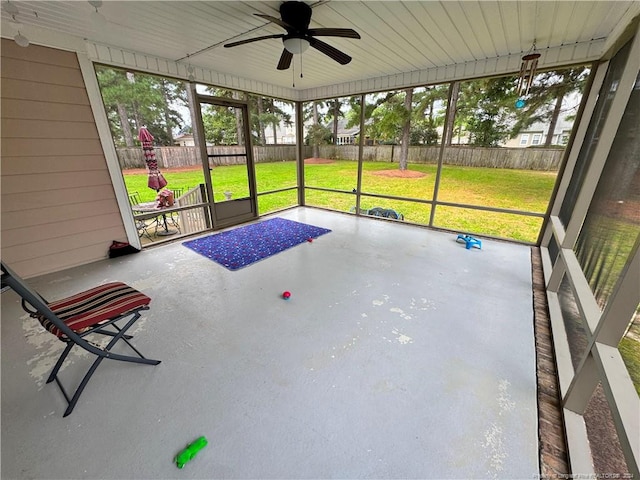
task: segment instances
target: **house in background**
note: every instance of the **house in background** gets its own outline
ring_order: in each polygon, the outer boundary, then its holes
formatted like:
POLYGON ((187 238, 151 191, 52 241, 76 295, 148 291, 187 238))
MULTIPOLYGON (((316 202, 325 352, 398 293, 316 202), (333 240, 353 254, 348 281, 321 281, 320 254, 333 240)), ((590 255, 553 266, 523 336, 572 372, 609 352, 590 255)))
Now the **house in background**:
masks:
POLYGON ((275 138, 274 137, 274 130, 273 125, 265 125, 265 139, 267 145, 282 144, 290 144, 288 145, 296 144, 296 133, 294 124, 288 125, 281 121, 276 127, 275 138))
MULTIPOLYGON (((572 92, 563 99, 562 106, 555 126, 550 145, 555 146, 566 146, 573 128, 576 115, 582 99, 582 94, 577 92, 572 92)), ((550 124, 549 120, 546 122, 536 122, 526 128, 521 130, 514 138, 507 140, 503 146, 514 148, 520 148, 544 146, 546 142, 550 124)))
POLYGON ((191 147, 195 146, 195 142, 193 134, 183 134, 176 136, 174 139, 174 144, 177 146, 187 147, 191 147))
MULTIPOLYGON (((518 148, 535 147, 545 146, 549 124, 538 122, 519 132, 517 136, 505 142, 504 147, 518 148)), ((573 121, 570 122, 562 119, 559 119, 552 137, 551 142, 551 146, 566 146, 573 127, 573 121)))
MULTIPOLYGON (((343 119, 338 120, 337 138, 336 145, 354 145, 357 141, 357 137, 360 133, 360 129, 359 125, 353 126, 349 128, 346 128, 347 120, 343 119)), ((330 124, 329 128, 332 126, 330 124)))

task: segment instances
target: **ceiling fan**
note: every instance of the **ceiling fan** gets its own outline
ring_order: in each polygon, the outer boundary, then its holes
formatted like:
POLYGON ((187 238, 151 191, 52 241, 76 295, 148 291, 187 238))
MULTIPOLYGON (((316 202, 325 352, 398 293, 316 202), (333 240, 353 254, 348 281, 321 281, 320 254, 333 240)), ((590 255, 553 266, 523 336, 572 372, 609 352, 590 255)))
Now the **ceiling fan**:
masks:
POLYGON ((254 14, 286 29, 286 34, 268 35, 225 44, 227 48, 263 40, 275 38, 282 38, 284 48, 277 67, 278 70, 285 70, 289 68, 294 54, 303 52, 310 46, 343 65, 347 64, 352 60, 350 56, 315 37, 319 36, 361 39, 360 35, 355 30, 348 28, 318 28, 310 29, 309 26, 312 14, 312 8, 305 3, 300 1, 285 1, 280 6, 281 19, 265 14, 254 14))

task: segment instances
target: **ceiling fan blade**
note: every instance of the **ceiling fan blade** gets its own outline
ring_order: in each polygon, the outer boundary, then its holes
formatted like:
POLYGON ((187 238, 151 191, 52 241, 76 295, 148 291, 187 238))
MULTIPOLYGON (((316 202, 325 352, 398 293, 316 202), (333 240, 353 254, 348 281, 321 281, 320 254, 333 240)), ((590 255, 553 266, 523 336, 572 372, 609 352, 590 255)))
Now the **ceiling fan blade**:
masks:
POLYGON ((254 15, 270 21, 284 28, 288 31, 294 29, 294 28, 280 19, 276 17, 270 16, 272 15, 254 13, 254 15))
POLYGON ((274 35, 271 35, 247 39, 235 42, 232 42, 224 45, 224 47, 228 48, 263 40, 267 39, 278 38, 282 38, 286 35, 282 34, 278 34, 274 35))
POLYGON ((277 67, 278 70, 287 70, 290 66, 293 56, 294 55, 287 50, 285 49, 284 48, 278 64, 277 67))
POLYGON ((361 37, 355 30, 347 28, 317 28, 315 29, 309 29, 306 33, 312 36, 328 36, 350 38, 356 39, 360 39, 361 37))
POLYGON ((310 42, 310 46, 323 53, 342 65, 348 64, 352 59, 350 56, 338 50, 330 45, 315 38, 311 37, 304 37, 310 42))

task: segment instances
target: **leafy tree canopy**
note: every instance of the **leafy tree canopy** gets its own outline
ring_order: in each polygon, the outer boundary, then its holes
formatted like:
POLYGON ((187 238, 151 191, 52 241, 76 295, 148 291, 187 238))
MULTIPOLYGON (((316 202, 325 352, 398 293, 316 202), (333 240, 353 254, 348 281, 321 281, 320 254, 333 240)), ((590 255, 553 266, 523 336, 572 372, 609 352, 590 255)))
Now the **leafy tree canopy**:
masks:
POLYGON ((202 118, 205 134, 205 141, 210 144, 217 145, 234 145, 238 144, 238 137, 236 125, 237 119, 233 108, 213 105, 204 105, 202 109, 202 118))
POLYGON ((183 120, 176 108, 182 105, 187 106, 185 82, 158 77, 152 75, 130 72, 109 67, 97 66, 96 73, 112 134, 117 146, 135 146, 138 132, 142 126, 146 126, 152 134, 157 145, 173 145, 173 130, 179 130, 184 124, 183 120))
POLYGON ((488 147, 497 146, 510 136, 512 124, 516 121, 517 113, 515 107, 515 103, 518 97, 516 90, 516 78, 512 76, 475 80, 461 83, 456 112, 455 125, 463 127, 469 134, 469 144, 488 147))
MULTIPOLYGON (((586 84, 590 71, 586 66, 573 67, 575 68, 548 71, 536 75, 523 109, 511 131, 511 137, 515 137, 520 131, 529 127, 536 122, 549 123, 553 125, 557 122, 558 116, 563 114, 562 105, 563 100, 572 94, 582 92, 586 84)), ((575 116, 575 108, 572 108, 570 113, 564 117, 567 121, 573 120, 575 116)))

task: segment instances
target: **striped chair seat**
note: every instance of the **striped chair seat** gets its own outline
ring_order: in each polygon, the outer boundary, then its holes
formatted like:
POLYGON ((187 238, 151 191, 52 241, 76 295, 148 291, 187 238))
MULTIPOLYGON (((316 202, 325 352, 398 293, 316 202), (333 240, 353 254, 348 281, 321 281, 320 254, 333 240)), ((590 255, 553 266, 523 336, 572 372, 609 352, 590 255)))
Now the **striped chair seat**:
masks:
MULTIPOLYGON (((122 282, 112 282, 81 292, 77 294, 48 304, 49 308, 74 331, 79 333, 93 326, 121 316, 127 313, 148 305, 151 299, 142 293, 122 282)), ((64 333, 43 315, 38 313, 34 315, 48 331, 59 337, 63 337, 64 333)))
POLYGON ((134 336, 125 334, 141 317, 141 311, 149 308, 150 298, 124 283, 116 282, 105 284, 57 301, 49 303, 26 283, 8 266, 0 260, 2 286, 7 285, 22 298, 22 307, 34 318, 38 318, 44 328, 67 344, 55 364, 46 383, 56 382, 68 405, 63 416, 68 416, 74 409, 81 395, 97 368, 104 359, 148 365, 158 365, 161 361, 147 358, 130 342, 134 336), (73 393, 69 393, 62 384, 59 373, 72 349, 76 346, 94 356, 92 364, 73 393), (83 337, 94 334, 110 337, 110 341, 105 345, 99 345, 88 341, 83 337), (136 355, 128 355, 112 351, 113 347, 119 344, 123 341, 136 355), (48 319, 42 312, 46 312, 52 320, 48 319), (116 325, 120 320, 124 325, 116 325))

